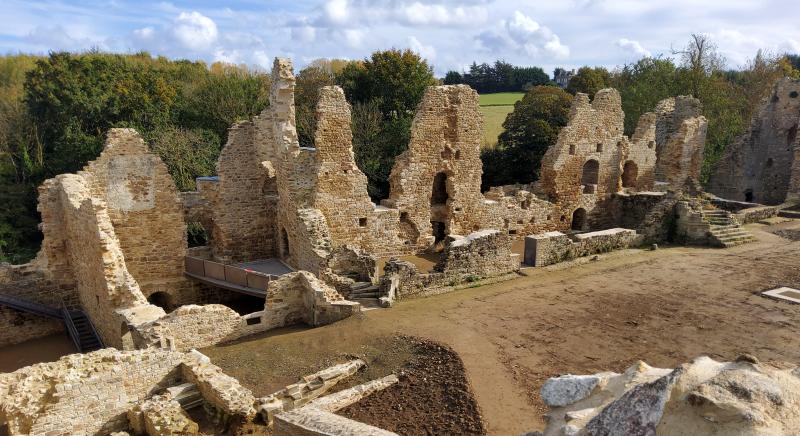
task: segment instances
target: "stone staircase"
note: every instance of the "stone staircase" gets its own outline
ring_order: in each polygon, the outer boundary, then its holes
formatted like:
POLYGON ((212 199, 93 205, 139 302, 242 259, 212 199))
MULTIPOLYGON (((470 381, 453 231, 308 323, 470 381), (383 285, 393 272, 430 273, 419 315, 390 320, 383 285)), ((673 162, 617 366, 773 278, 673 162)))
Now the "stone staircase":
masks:
POLYGON ((192 383, 183 383, 183 384, 167 388, 167 390, 171 395, 172 399, 178 402, 185 411, 200 406, 204 401, 202 396, 196 385, 192 383))
POLYGON ((368 309, 380 307, 379 301, 380 293, 379 285, 374 285, 369 282, 355 282, 351 287, 347 299, 361 304, 363 308, 368 309))
POLYGON ((709 224, 709 228, 710 238, 712 242, 716 242, 719 246, 727 248, 755 241, 755 238, 740 225, 732 214, 726 211, 717 209, 702 211, 703 221, 709 224))

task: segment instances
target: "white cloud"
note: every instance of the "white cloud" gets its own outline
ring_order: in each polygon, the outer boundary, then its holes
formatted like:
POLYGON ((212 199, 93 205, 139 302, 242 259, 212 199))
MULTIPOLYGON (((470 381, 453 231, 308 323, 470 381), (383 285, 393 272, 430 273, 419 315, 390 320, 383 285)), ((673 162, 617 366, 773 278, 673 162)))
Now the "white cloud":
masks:
POLYGON ((342 24, 346 23, 349 15, 348 4, 348 0, 328 0, 324 5, 323 10, 324 8, 325 18, 330 22, 336 24, 342 24))
POLYGON ((173 24, 172 34, 183 46, 192 50, 201 50, 208 49, 218 39, 218 30, 214 21, 210 18, 198 12, 194 11, 189 13, 185 12, 181 12, 173 24))
POLYGON ((561 43, 560 38, 547 27, 542 26, 531 18, 519 11, 515 11, 512 19, 506 23, 506 27, 509 35, 517 44, 521 45, 530 56, 535 56, 542 53, 558 59, 562 59, 568 57, 570 53, 569 47, 561 43))
POLYGON ((436 49, 431 45, 426 45, 420 42, 415 36, 408 37, 408 44, 411 50, 419 54, 423 58, 429 61, 433 61, 436 57, 436 49))
POLYGON ((638 41, 632 40, 625 38, 621 38, 616 41, 616 45, 622 49, 626 51, 634 54, 638 56, 650 57, 652 56, 651 52, 645 49, 638 41))
POLYGON ((414 25, 473 25, 482 23, 486 21, 488 16, 488 11, 483 6, 461 6, 450 8, 442 4, 425 4, 418 2, 414 2, 403 7, 399 12, 400 17, 405 19, 407 23, 414 25))

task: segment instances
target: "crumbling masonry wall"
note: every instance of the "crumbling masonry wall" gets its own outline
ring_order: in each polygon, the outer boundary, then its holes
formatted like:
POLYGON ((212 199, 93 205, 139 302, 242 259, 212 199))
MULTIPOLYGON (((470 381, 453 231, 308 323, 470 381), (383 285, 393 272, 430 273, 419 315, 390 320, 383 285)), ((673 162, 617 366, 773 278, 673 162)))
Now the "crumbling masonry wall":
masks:
POLYGON ((798 148, 800 144, 797 132, 800 121, 800 80, 785 78, 777 82, 771 94, 754 117, 747 132, 728 146, 712 172, 709 182, 709 191, 726 199, 753 202, 771 205, 781 204, 789 197, 797 198, 800 166, 797 162, 798 148))
POLYGON ((228 141, 221 153, 217 165, 218 182, 213 210, 212 250, 217 259, 224 262, 239 262, 272 257, 276 256, 276 212, 278 201, 276 175, 269 161, 274 159, 271 154, 271 150, 257 135, 257 130, 270 127, 256 120, 236 124, 229 129, 228 141))
POLYGON ((179 301, 192 299, 191 284, 183 276, 183 257, 187 248, 186 233, 182 206, 178 192, 166 166, 157 155, 150 153, 145 143, 134 129, 111 129, 108 133, 104 149, 100 156, 85 167, 79 174, 86 178, 90 189, 89 196, 104 201, 128 269, 146 296, 158 291, 168 292, 175 295, 179 301))
MULTIPOLYGON (((702 105, 699 100, 691 96, 679 96, 667 98, 659 102, 655 108, 656 118, 656 133, 655 137, 656 143, 657 161, 655 173, 658 181, 668 181, 675 168, 680 168, 682 153, 677 153, 669 148, 679 143, 673 141, 673 136, 682 129, 683 124, 687 120, 700 117, 702 113, 702 105), (672 146, 668 147, 671 142, 672 146)), ((704 143, 704 137, 700 149, 701 154, 704 143)))
POLYGON ((138 401, 145 399, 162 389, 177 383, 181 376, 179 365, 186 359, 185 354, 160 350, 146 350, 122 353, 112 349, 105 349, 89 354, 74 354, 64 357, 56 362, 38 364, 26 367, 12 373, 0 374, 0 422, 7 423, 11 434, 107 434, 128 429, 127 411, 138 401))
POLYGON ((435 240, 433 222, 443 223, 445 234, 463 235, 484 227, 481 221, 483 200, 480 190, 482 167, 480 156, 480 146, 482 131, 482 117, 479 108, 477 92, 465 85, 428 87, 417 111, 411 127, 411 138, 408 149, 398 157, 390 175, 390 197, 383 205, 398 209, 400 215, 401 237, 417 248, 428 248, 435 240))
POLYGON ((588 221, 595 224, 589 227, 609 227, 607 212, 604 207, 594 212, 595 207, 610 195, 623 189, 638 190, 652 189, 656 161, 655 142, 655 117, 651 114, 645 114, 640 118, 635 134, 630 140, 622 134, 624 117, 619 93, 613 89, 602 89, 591 102, 586 94, 578 94, 573 101, 568 124, 561 130, 556 144, 548 149, 542 160, 542 177, 539 183, 548 200, 557 205, 555 214, 562 223, 559 229, 570 229, 575 211, 579 209, 585 210, 588 221))

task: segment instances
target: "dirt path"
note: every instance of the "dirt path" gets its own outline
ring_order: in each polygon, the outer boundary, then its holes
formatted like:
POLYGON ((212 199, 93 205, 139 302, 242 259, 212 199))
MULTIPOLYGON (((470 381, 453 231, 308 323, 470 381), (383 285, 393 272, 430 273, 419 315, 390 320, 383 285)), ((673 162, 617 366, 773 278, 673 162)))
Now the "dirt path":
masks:
POLYGON ((800 361, 800 307, 755 296, 756 292, 778 286, 800 287, 800 244, 766 232, 782 228, 800 228, 800 221, 766 228, 759 226, 749 227, 760 241, 727 250, 696 248, 670 248, 627 255, 614 253, 601 260, 557 271, 531 270, 528 276, 511 281, 433 297, 402 302, 392 309, 371 311, 362 316, 321 328, 280 332, 206 350, 214 361, 245 383, 290 383, 327 357, 368 349, 377 375, 381 370, 381 355, 391 358, 392 352, 370 344, 378 337, 398 333, 414 335, 448 344, 460 355, 490 434, 507 435, 543 428, 544 407, 537 394, 545 379, 563 373, 590 373, 608 370, 620 371, 639 359, 656 366, 671 367, 703 354, 720 359, 732 359, 742 353, 750 353, 763 360, 800 361))

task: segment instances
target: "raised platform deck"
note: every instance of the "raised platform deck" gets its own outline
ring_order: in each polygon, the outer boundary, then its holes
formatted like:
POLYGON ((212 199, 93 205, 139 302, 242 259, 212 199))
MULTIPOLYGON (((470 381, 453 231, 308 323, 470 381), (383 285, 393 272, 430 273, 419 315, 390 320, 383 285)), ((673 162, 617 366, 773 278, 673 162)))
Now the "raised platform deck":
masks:
POLYGON ((201 258, 186 256, 185 261, 185 275, 191 278, 209 285, 236 292, 258 297, 265 297, 267 287, 270 281, 294 270, 278 259, 264 259, 229 265, 224 264, 201 258))

